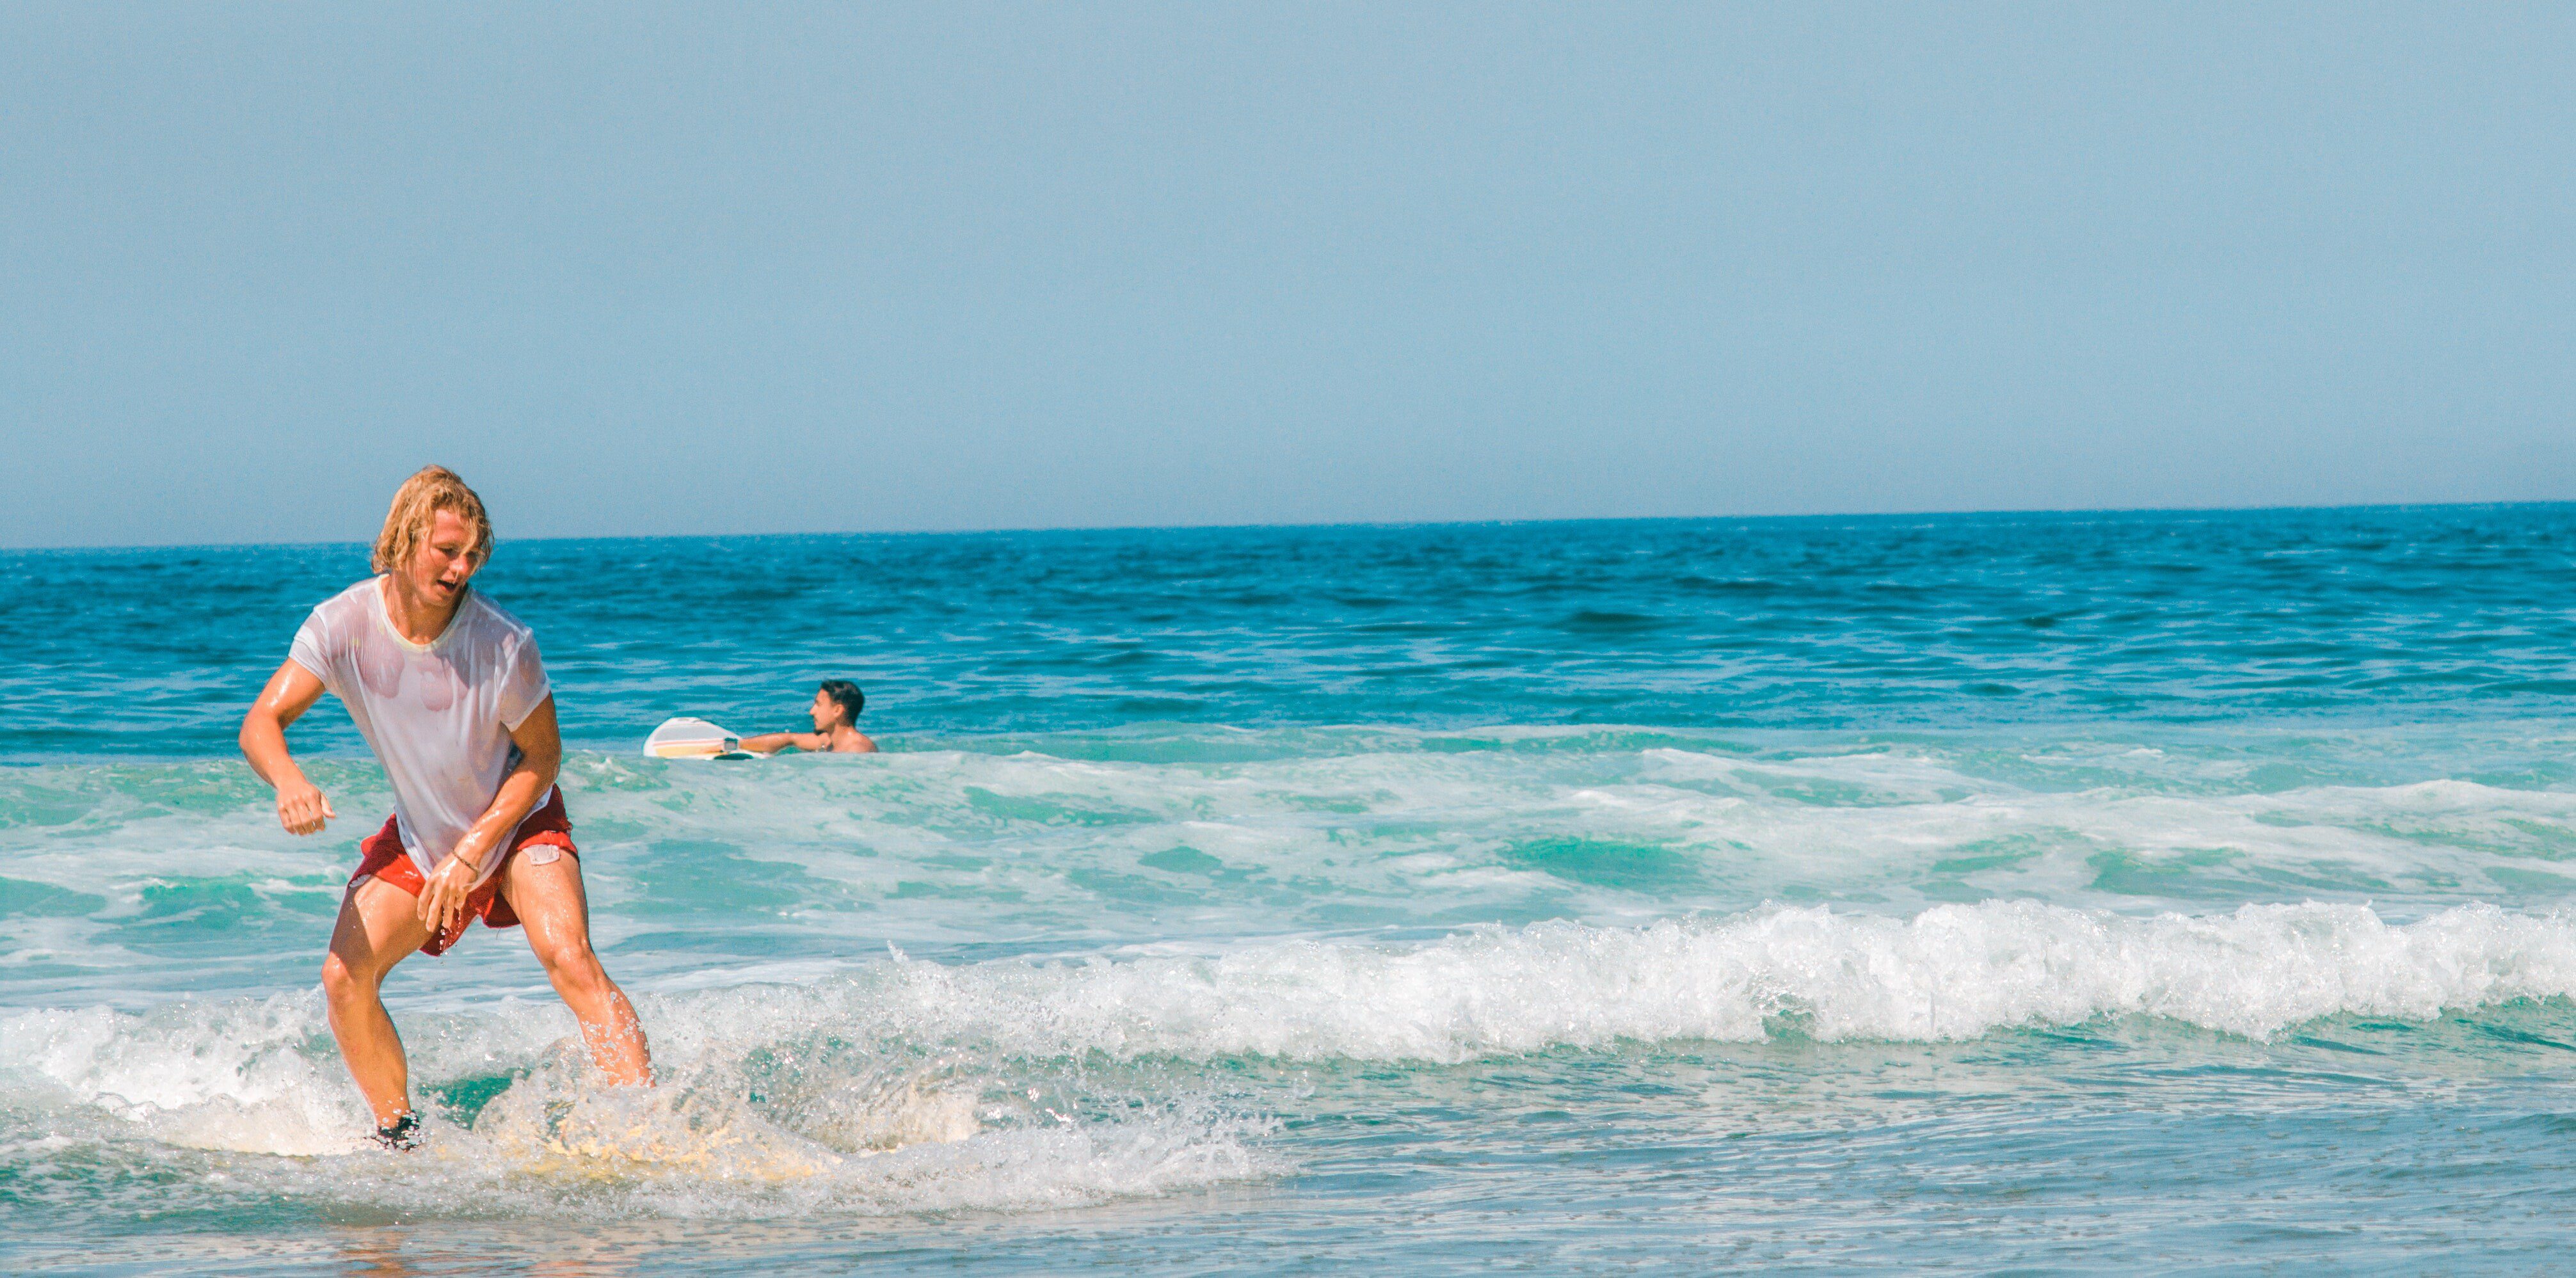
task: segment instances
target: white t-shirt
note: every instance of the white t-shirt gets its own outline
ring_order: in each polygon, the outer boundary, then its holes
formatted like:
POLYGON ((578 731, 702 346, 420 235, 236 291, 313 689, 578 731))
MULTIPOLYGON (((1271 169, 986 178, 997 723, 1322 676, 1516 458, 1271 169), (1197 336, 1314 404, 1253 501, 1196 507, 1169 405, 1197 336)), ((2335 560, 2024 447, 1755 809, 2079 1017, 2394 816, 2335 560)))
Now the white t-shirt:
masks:
MULTIPOLYGON (((395 812, 405 852, 426 876, 451 854, 456 843, 487 810, 519 753, 509 736, 552 692, 530 628, 470 588, 443 632, 428 645, 415 644, 398 633, 388 613, 381 576, 357 583, 316 607, 294 637, 290 659, 317 675, 327 690, 339 697, 388 774, 395 798, 395 812)), ((484 876, 497 871, 503 857, 492 856, 484 876)))

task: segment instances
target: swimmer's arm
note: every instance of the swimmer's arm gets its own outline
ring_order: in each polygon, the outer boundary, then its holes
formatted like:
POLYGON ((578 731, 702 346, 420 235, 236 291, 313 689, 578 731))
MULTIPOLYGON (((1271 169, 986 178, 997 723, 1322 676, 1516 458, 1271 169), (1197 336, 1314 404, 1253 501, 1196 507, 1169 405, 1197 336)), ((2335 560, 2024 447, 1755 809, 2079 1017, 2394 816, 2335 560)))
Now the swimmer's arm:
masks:
POLYGON ((827 734, 811 733, 780 732, 741 738, 740 745, 743 750, 759 753, 773 753, 789 747, 807 751, 817 751, 829 749, 829 738, 827 734))
POLYGON ((536 809, 559 775, 562 752, 555 704, 551 694, 510 733, 520 755, 485 812, 456 843, 451 854, 428 879, 416 903, 419 915, 434 931, 442 929, 465 908, 466 898, 486 867, 527 816, 536 809))
POLYGON ((320 677, 291 658, 279 667, 245 715, 237 741, 252 770, 276 790, 276 810, 283 829, 300 836, 319 832, 336 813, 326 796, 304 776, 293 761, 285 739, 285 729, 316 703, 324 690, 320 677))

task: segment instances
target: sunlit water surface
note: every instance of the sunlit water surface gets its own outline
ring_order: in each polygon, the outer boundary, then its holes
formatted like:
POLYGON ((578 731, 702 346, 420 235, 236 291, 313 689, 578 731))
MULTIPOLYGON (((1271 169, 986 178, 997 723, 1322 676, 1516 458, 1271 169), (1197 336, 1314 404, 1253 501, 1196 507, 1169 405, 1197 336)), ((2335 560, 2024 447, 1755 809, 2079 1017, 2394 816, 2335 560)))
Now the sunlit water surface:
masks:
POLYGON ((564 775, 604 958, 642 1007, 663 1083, 647 1094, 595 1087, 519 933, 476 930, 451 958, 406 963, 388 991, 432 1125, 423 1153, 375 1153, 324 1023, 314 976, 339 889, 388 793, 334 702, 295 731, 344 817, 321 839, 284 836, 229 742, 239 714, 311 604, 365 571, 359 546, 0 555, 0 707, 0 1268, 148 1273, 812 1270, 1439 1271, 1462 1269, 2335 1269, 2546 1271, 2566 1253, 2576 1178, 2576 508, 2392 510, 504 544, 482 586, 538 630, 574 750, 564 775), (674 712, 782 728, 826 675, 859 679, 887 754, 726 764, 643 760, 642 733, 674 712))

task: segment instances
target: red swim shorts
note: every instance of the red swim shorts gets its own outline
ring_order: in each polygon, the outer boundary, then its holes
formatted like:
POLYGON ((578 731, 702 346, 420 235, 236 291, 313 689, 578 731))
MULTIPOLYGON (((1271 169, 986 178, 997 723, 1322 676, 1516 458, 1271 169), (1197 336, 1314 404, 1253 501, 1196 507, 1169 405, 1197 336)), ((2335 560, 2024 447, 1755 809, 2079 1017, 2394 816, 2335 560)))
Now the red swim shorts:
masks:
MULTIPOLYGON (((481 918, 487 927, 504 928, 519 925, 518 915, 499 893, 516 857, 531 846, 550 845, 578 858, 578 851, 571 837, 568 814, 559 788, 544 805, 526 817, 514 833, 501 867, 469 892, 465 914, 421 947, 421 952, 436 957, 455 943, 473 918, 481 918)), ((361 843, 362 861, 350 879, 351 885, 371 876, 417 897, 426 887, 424 876, 403 849, 396 818, 389 817, 383 828, 361 843)))

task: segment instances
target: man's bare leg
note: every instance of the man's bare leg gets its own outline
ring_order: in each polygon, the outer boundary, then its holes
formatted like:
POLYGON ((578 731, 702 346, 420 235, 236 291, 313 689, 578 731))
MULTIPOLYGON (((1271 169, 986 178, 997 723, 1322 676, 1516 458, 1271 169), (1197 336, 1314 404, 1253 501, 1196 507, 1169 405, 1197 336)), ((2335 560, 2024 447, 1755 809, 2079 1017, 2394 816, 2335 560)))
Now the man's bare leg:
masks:
POLYGON ((425 944, 431 935, 417 917, 413 896, 371 877, 351 887, 345 895, 322 974, 330 1025, 349 1071, 370 1106, 379 1127, 390 1126, 410 1110, 406 1058, 399 1036, 380 999, 381 980, 395 965, 425 944))
POLYGON ((626 995, 606 973, 592 950, 588 929, 587 905, 576 856, 568 853, 545 865, 535 865, 522 852, 506 866, 501 891, 527 931, 529 943, 555 988, 580 1023, 582 1036, 596 1065, 616 1084, 651 1085, 649 1048, 638 1019, 626 995))

